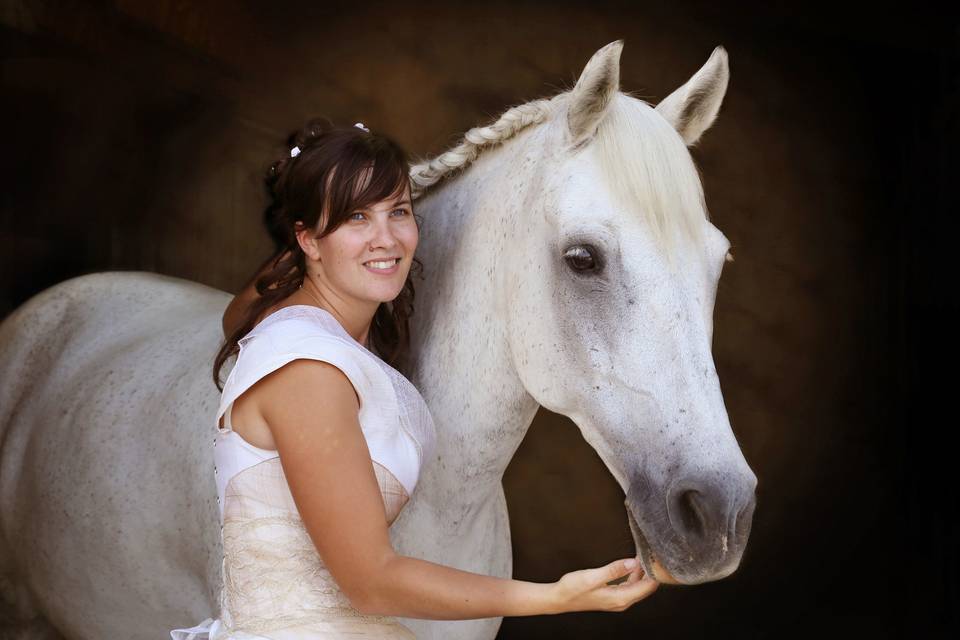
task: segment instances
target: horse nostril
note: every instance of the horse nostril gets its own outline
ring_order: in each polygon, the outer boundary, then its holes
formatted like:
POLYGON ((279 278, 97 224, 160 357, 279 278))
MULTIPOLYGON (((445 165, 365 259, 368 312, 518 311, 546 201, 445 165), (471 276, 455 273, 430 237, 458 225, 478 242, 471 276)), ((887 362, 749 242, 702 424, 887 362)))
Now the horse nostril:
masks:
POLYGON ((682 492, 677 499, 677 507, 678 513, 684 532, 698 537, 702 537, 706 534, 707 525, 704 506, 701 502, 703 498, 699 491, 691 489, 682 492))

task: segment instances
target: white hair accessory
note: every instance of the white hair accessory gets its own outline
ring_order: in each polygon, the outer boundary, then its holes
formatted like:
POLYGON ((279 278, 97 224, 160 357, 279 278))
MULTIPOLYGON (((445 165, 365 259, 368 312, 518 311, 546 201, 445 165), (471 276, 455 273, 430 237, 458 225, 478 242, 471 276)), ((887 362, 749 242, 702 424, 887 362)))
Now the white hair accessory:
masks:
MULTIPOLYGON (((290 157, 293 158, 300 154, 301 150, 298 146, 294 146, 290 152, 290 157)), ((353 125, 367 132, 371 131, 365 126, 364 126, 362 122, 358 122, 353 125)))

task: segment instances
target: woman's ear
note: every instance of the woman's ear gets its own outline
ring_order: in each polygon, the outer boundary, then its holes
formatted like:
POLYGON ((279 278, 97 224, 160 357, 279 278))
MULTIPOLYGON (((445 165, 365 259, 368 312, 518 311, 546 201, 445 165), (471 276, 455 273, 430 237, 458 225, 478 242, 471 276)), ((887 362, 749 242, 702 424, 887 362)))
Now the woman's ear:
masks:
POLYGON ((302 221, 296 221, 294 225, 294 229, 297 240, 301 248, 306 256, 313 260, 319 261, 320 257, 319 249, 317 245, 317 240, 313 235, 312 230, 304 225, 302 221))

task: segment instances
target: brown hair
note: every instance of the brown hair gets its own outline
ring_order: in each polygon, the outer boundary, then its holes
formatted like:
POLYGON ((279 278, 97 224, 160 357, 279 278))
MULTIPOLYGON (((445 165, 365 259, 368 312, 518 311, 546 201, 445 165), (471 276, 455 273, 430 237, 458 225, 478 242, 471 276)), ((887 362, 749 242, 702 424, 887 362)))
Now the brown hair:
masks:
MULTIPOLYGON (((299 132, 289 135, 285 154, 269 168, 265 182, 271 201, 264 213, 264 221, 276 248, 275 254, 260 266, 266 271, 254 282, 259 298, 250 304, 241 323, 225 340, 214 360, 213 369, 214 382, 221 391, 220 372, 226 360, 238 351, 238 340, 251 331, 262 313, 296 291, 302 283, 306 272, 305 256, 296 238, 295 223, 301 220, 307 228, 316 228, 324 211, 328 212, 324 227, 316 237, 321 238, 333 232, 355 212, 387 199, 400 196, 409 184, 409 161, 407 153, 390 137, 355 127, 334 126, 325 117, 309 121, 299 132), (296 146, 300 153, 291 157, 289 150, 296 146)), ((409 318, 413 313, 414 289, 411 276, 422 271, 422 263, 413 257, 413 265, 402 290, 393 301, 380 304, 373 317, 370 330, 371 346, 385 361, 397 368, 409 345, 409 318)))

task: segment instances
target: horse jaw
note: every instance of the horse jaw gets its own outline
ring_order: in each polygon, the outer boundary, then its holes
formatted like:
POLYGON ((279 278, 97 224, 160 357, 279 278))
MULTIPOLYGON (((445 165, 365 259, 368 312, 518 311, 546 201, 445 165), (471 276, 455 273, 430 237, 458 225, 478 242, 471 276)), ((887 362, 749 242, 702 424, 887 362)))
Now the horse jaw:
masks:
POLYGON ((647 540, 632 513, 629 502, 625 502, 628 522, 635 546, 636 554, 644 573, 660 583, 679 584, 681 583, 675 578, 657 561, 647 540))

